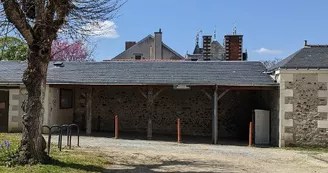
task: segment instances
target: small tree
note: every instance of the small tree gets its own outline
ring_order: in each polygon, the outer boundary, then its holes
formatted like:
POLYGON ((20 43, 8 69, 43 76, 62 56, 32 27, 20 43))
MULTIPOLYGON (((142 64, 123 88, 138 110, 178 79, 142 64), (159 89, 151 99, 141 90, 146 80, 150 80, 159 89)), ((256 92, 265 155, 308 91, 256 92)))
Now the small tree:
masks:
POLYGON ((44 112, 43 105, 44 100, 46 79, 49 61, 51 60, 51 48, 53 41, 64 35, 68 36, 73 39, 80 38, 85 38, 92 33, 89 27, 85 27, 91 25, 96 26, 105 21, 111 20, 115 15, 117 10, 122 4, 120 0, 0 0, 0 35, 5 35, 17 31, 24 39, 28 46, 28 64, 23 76, 23 83, 25 84, 28 94, 27 101, 23 106, 24 115, 23 116, 23 135, 19 151, 19 162, 22 164, 45 162, 49 159, 45 152, 45 141, 41 134, 41 130, 44 112))
MULTIPOLYGON (((52 44, 51 54, 52 58, 52 60, 59 61, 88 61, 92 60, 92 52, 83 41, 76 41, 72 43, 62 40, 55 40, 52 44)), ((22 40, 18 38, 14 37, 11 37, 7 36, 9 37, 4 37, 0 38, 0 60, 18 60, 23 61, 27 59, 28 53, 28 47, 26 43, 22 40)))
POLYGON ((56 61, 87 61, 92 60, 91 55, 92 51, 90 51, 87 47, 84 42, 80 41, 78 41, 71 43, 67 41, 57 40, 53 42, 52 47, 52 54, 53 58, 52 59, 56 61))
POLYGON ((26 60, 28 49, 28 48, 27 44, 23 41, 15 37, 11 37, 7 36, 9 37, 4 37, 0 38, 0 60, 26 60))

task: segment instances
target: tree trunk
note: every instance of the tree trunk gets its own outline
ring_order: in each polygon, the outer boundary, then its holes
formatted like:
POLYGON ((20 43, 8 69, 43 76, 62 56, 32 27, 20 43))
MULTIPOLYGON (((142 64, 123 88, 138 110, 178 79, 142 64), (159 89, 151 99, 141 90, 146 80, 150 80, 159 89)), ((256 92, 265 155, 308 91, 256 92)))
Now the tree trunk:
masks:
POLYGON ((19 162, 22 164, 27 164, 44 163, 48 161, 49 157, 45 151, 46 147, 46 143, 41 131, 42 130, 44 110, 43 106, 45 93, 46 79, 47 74, 48 64, 50 60, 50 56, 51 44, 42 45, 41 42, 35 42, 33 46, 29 46, 28 66, 23 76, 23 81, 25 85, 28 92, 28 96, 27 100, 22 107, 24 112, 23 119, 23 135, 20 148, 19 155, 19 162))

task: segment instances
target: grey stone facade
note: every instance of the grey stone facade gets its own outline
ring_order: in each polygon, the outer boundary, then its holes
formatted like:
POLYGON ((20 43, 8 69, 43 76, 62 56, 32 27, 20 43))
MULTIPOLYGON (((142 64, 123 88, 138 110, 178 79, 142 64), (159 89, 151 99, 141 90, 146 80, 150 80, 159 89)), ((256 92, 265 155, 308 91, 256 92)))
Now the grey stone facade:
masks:
POLYGON ((324 110, 320 110, 320 107, 324 107, 327 106, 327 94, 319 94, 326 91, 327 91, 327 82, 322 82, 318 80, 318 73, 294 73, 289 75, 289 80, 283 80, 284 85, 283 89, 288 91, 289 90, 291 94, 283 94, 287 92, 282 92, 281 98, 285 106, 285 110, 281 116, 282 120, 282 137, 285 146, 328 146, 328 126, 320 123, 327 122, 327 112, 324 110))
POLYGON ((20 98, 25 95, 23 94, 21 94, 21 89, 10 89, 9 92, 9 114, 8 131, 11 132, 17 132, 21 131, 22 125, 21 120, 22 122, 22 116, 21 105, 23 98, 20 98))

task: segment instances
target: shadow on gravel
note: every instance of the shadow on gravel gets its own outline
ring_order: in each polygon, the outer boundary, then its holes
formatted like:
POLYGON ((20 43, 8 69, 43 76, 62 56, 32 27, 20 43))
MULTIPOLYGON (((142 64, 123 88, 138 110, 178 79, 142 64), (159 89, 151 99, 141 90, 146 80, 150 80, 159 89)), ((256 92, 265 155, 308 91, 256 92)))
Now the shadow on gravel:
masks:
POLYGON ((58 160, 53 159, 48 165, 50 165, 62 167, 74 169, 77 171, 81 171, 94 172, 104 172, 104 168, 102 167, 91 165, 84 165, 77 163, 71 163, 73 162, 68 163, 62 162, 58 160))
POLYGON ((162 163, 158 164, 140 164, 136 165, 130 164, 122 164, 118 165, 119 167, 108 168, 103 171, 106 173, 158 173, 163 172, 174 173, 178 172, 199 173, 235 173, 238 171, 232 171, 231 169, 232 167, 226 164, 219 164, 217 163, 214 165, 210 163, 200 162, 178 161, 163 161, 162 163), (214 171, 205 171, 210 169, 212 170, 216 170, 214 171))
POLYGON ((158 173, 163 172, 174 173, 178 172, 199 173, 236 173, 236 171, 227 171, 231 170, 231 166, 224 164, 216 164, 214 168, 212 164, 201 162, 178 161, 165 161, 160 164, 141 164, 135 165, 131 164, 120 164, 118 169, 117 167, 103 169, 105 168, 92 165, 84 165, 77 163, 67 163, 56 160, 53 160, 52 163, 47 164, 50 165, 57 166, 74 169, 77 171, 95 172, 114 173, 158 173), (207 170, 208 168, 216 170, 214 171, 202 171, 202 170, 207 170), (195 168, 195 171, 189 171, 195 168))

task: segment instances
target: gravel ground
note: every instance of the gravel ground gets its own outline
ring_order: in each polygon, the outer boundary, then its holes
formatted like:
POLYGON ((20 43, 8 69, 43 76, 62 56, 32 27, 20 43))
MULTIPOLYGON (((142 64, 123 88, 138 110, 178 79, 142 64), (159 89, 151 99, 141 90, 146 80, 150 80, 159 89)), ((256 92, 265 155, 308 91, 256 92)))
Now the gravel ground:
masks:
MULTIPOLYGON (((207 172, 212 173, 216 172, 229 173, 242 172, 265 173, 275 173, 279 172, 294 173, 328 173, 328 153, 322 153, 310 151, 301 151, 287 150, 275 148, 257 148, 223 145, 193 144, 180 144, 173 142, 152 141, 142 140, 127 140, 99 137, 83 137, 80 138, 81 149, 85 151, 105 153, 108 157, 108 169, 104 172, 113 172, 117 173, 122 172, 141 173, 164 172, 207 172)), ((74 137, 71 144, 76 145, 76 140, 74 137)), ((53 141, 56 142, 57 137, 53 135, 53 141)))

